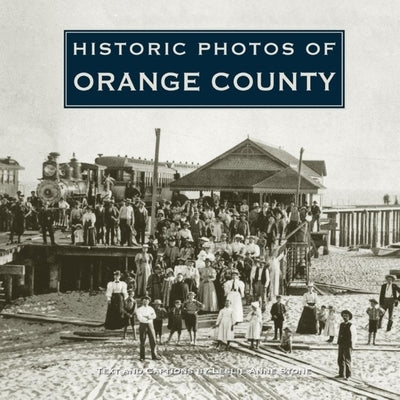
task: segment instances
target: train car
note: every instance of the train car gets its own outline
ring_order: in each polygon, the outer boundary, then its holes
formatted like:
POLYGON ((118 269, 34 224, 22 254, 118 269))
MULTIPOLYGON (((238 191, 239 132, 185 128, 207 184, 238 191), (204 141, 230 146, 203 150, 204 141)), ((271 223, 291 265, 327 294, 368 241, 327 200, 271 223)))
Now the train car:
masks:
MULTIPOLYGON (((152 195, 153 175, 154 161, 145 159, 115 156, 104 156, 100 154, 95 160, 96 165, 101 165, 105 167, 106 181, 110 180, 114 197, 118 201, 124 198, 130 198, 138 194, 146 203, 150 203, 152 195)), ((171 199, 173 194, 169 187, 169 183, 192 171, 198 167, 197 164, 168 162, 159 162, 158 167, 157 200, 166 199, 171 199)))
POLYGON ((83 197, 94 198, 99 195, 103 198, 110 195, 107 190, 104 183, 105 179, 105 167, 101 165, 85 163, 80 163, 73 153, 73 158, 67 163, 58 163, 59 153, 53 152, 48 155, 48 159, 43 164, 41 181, 37 188, 37 194, 41 201, 53 205, 57 203, 63 198, 68 201, 81 200, 83 197))

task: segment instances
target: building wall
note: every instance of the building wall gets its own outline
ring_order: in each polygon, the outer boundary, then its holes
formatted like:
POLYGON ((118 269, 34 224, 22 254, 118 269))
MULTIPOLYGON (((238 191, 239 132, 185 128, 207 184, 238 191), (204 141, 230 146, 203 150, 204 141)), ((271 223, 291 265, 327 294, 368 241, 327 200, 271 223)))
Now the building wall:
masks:
POLYGON ((12 169, 8 169, 3 167, 1 168, 0 169, 0 194, 4 194, 5 193, 11 196, 15 196, 18 190, 18 170, 12 169))

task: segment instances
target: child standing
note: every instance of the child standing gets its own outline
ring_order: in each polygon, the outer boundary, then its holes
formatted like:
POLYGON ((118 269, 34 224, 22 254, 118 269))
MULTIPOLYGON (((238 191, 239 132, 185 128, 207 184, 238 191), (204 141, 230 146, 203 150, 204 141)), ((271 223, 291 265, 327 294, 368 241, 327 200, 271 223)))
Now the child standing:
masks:
POLYGON ((231 307, 231 300, 226 300, 224 308, 220 310, 216 323, 217 333, 217 337, 218 343, 217 348, 223 342, 226 346, 228 350, 230 342, 234 339, 234 326, 236 322, 234 319, 234 313, 231 307))
POLYGON ((326 306, 322 305, 320 310, 317 313, 317 319, 319 326, 319 333, 318 333, 320 336, 325 327, 328 315, 326 310, 326 306))
POLYGON ((184 302, 183 306, 183 310, 185 317, 185 321, 186 327, 189 333, 190 339, 190 344, 196 345, 196 336, 198 323, 198 319, 197 315, 199 311, 203 308, 203 304, 193 298, 195 298, 195 292, 188 292, 188 300, 184 302), (192 330, 193 332, 193 340, 192 337, 192 330))
POLYGON ((154 328, 155 332, 155 339, 157 343, 157 337, 159 338, 158 343, 161 344, 162 330, 163 319, 167 317, 167 313, 166 309, 162 307, 162 303, 160 299, 155 299, 153 305, 156 314, 156 318, 153 321, 154 328))
POLYGON ((335 311, 333 307, 334 306, 328 306, 328 314, 323 334, 330 337, 327 341, 327 342, 332 343, 336 334, 337 330, 337 320, 335 311))
POLYGON ((170 341, 174 333, 177 332, 178 337, 177 340, 177 344, 179 344, 180 340, 181 333, 182 327, 182 305, 181 300, 176 300, 172 309, 169 314, 168 325, 168 329, 170 329, 170 334, 168 339, 166 343, 168 344, 170 341))
POLYGON ((250 342, 250 349, 258 349, 259 342, 261 334, 262 328, 262 314, 260 308, 259 302, 252 302, 251 305, 251 310, 247 318, 249 324, 247 332, 246 337, 250 342), (255 346, 253 345, 255 340, 255 346))
POLYGON ((136 301, 134 298, 134 293, 133 289, 128 289, 128 296, 124 304, 124 326, 123 339, 125 339, 128 326, 130 325, 132 327, 133 335, 134 340, 136 340, 136 333, 134 323, 134 314, 136 310, 136 301))
POLYGON ((375 345, 376 334, 378 329, 379 319, 384 315, 385 311, 378 305, 378 301, 374 299, 370 299, 369 302, 370 302, 370 306, 366 311, 369 316, 369 330, 368 343, 366 344, 370 345, 371 343, 371 337, 373 341, 373 345, 375 345))
POLYGON ((286 315, 286 310, 285 306, 281 302, 281 297, 279 294, 276 298, 276 303, 273 304, 271 308, 271 315, 272 319, 274 322, 274 327, 275 329, 273 341, 278 339, 278 330, 279 332, 279 339, 283 338, 282 337, 282 329, 284 318, 285 313, 286 315))
POLYGON ((280 350, 281 350, 286 353, 291 353, 292 351, 292 334, 291 330, 287 327, 283 330, 284 332, 281 341, 280 350))

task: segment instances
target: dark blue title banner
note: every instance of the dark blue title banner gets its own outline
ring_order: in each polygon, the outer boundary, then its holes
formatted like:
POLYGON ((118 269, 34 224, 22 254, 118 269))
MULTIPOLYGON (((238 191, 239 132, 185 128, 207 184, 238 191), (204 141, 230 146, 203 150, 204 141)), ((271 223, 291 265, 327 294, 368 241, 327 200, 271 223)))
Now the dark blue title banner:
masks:
POLYGON ((160 108, 270 108, 277 107, 344 108, 344 31, 65 31, 64 88, 64 107, 69 108, 160 108))

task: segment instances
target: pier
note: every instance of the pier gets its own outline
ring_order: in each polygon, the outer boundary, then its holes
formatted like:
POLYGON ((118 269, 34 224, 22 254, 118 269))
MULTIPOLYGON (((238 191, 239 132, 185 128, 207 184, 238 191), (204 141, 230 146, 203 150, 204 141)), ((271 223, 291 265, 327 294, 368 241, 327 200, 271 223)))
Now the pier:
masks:
POLYGON ((355 206, 351 208, 345 208, 327 209, 323 210, 323 214, 329 219, 328 228, 330 231, 330 244, 334 246, 344 247, 353 246, 379 247, 389 245, 400 241, 400 206, 369 206, 367 207, 355 206))
POLYGON ((6 245, 0 244, 0 297, 0 301, 9 301, 15 297, 61 291, 84 290, 95 291, 106 286, 107 282, 111 279, 113 270, 129 271, 134 268, 134 258, 141 248, 137 247, 106 246, 102 245, 94 246, 81 246, 62 243, 62 237, 55 239, 61 243, 53 246, 26 240, 19 244, 6 245), (23 274, 11 273, 10 265, 21 265, 25 267, 23 274))

